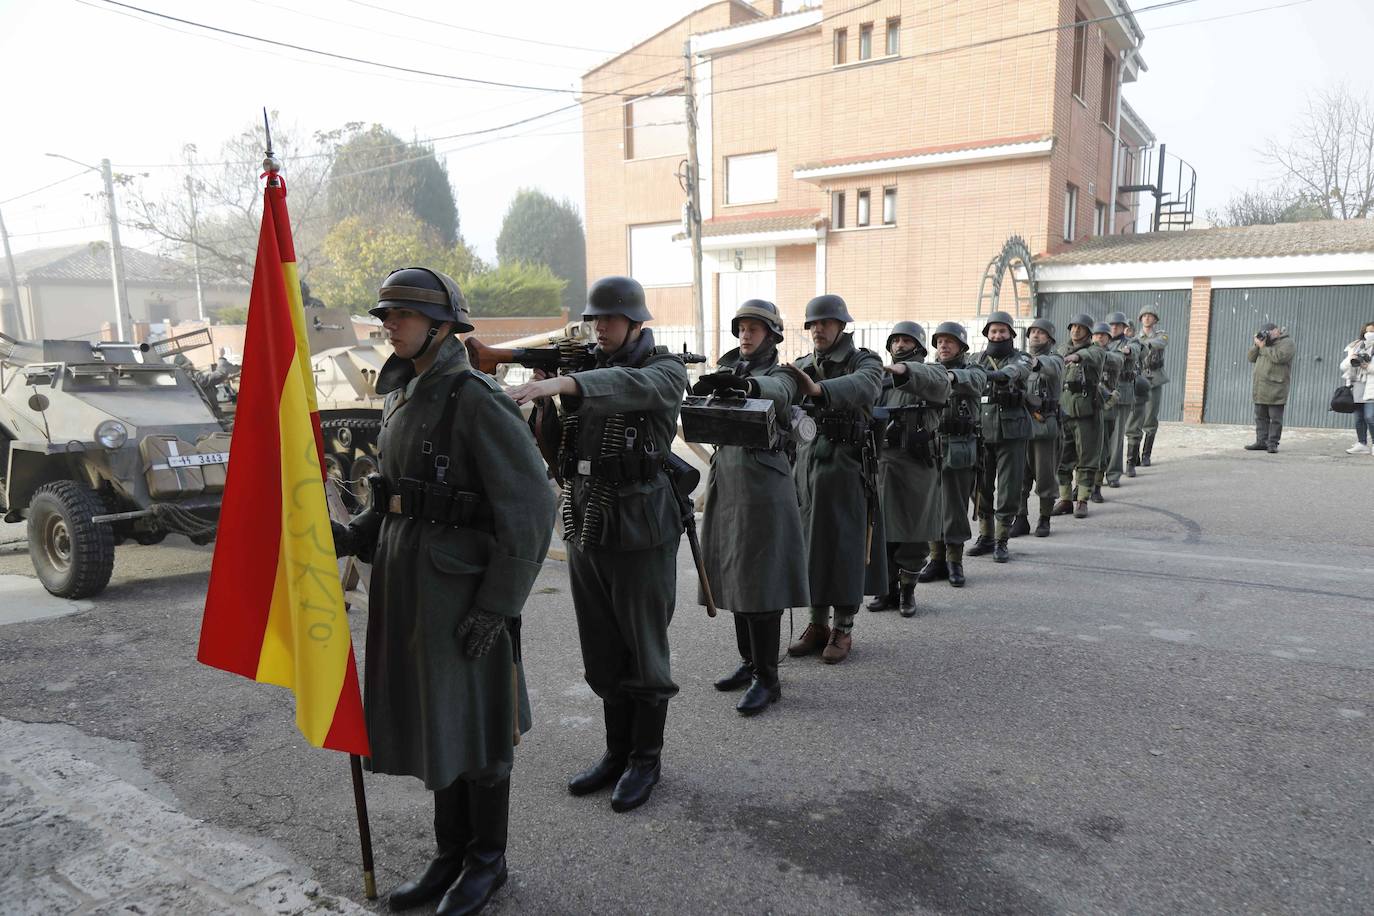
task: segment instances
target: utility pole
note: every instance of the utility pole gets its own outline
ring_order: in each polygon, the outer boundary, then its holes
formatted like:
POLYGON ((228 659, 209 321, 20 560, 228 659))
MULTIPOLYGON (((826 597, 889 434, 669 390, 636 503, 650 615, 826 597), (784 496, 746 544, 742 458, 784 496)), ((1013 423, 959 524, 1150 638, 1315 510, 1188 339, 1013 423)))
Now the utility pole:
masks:
POLYGON ((121 244, 110 160, 103 157, 100 169, 105 188, 111 244, 112 281, 116 303, 116 328, 118 341, 128 341, 126 329, 126 317, 131 321, 125 277, 123 253, 121 244))
POLYGON ((198 314, 199 319, 204 322, 206 318, 199 254, 199 248, 197 236, 198 230, 198 224, 197 209, 193 175, 188 174, 186 178, 186 185, 190 202, 191 225, 190 223, 194 275, 198 314))
POLYGON ((697 144, 697 116, 691 43, 689 38, 684 44, 684 89, 687 127, 688 159, 686 180, 688 197, 687 212, 687 227, 692 247, 693 267, 693 292, 696 351, 706 354, 704 307, 703 264, 699 191, 699 167, 697 144))
POLYGON ((2 214, 0 214, 0 241, 3 241, 3 251, 6 263, 12 302, 0 314, 0 330, 14 337, 23 338, 25 335, 21 315, 19 287, 16 270, 10 247, 9 238, 2 214))

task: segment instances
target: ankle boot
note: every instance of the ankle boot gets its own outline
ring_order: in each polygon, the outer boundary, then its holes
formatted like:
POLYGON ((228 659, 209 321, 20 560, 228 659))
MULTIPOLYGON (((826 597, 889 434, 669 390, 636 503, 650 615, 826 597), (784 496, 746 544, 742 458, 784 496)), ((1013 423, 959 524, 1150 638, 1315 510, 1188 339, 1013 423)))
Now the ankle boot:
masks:
POLYGON ((966 581, 963 568, 963 560, 964 548, 962 543, 947 545, 948 580, 951 587, 962 588, 966 581))
POLYGON ((898 586, 895 580, 889 582, 887 593, 875 597, 865 605, 866 610, 873 612, 879 612, 893 609, 898 606, 898 586))
POLYGON ((917 581, 922 583, 940 580, 948 578, 949 574, 947 561, 943 550, 938 558, 933 554, 923 567, 917 574, 917 581))
POLYGON ((993 552, 995 542, 992 534, 982 534, 980 533, 972 546, 965 551, 966 556, 980 556, 993 552))
POLYGON ((1139 464, 1143 467, 1151 467, 1151 462, 1152 449, 1155 439, 1155 433, 1145 433, 1139 464))
POLYGON ((1027 513, 1024 511, 1015 517, 1012 524, 1009 529, 1008 536, 1013 538, 1029 534, 1031 530, 1027 513))
POLYGON ((586 795, 612 785, 618 781, 626 767, 631 746, 633 706, 628 702, 617 703, 603 702, 607 748, 601 759, 591 766, 572 777, 568 785, 569 792, 576 796, 586 795))
POLYGON ((1073 510, 1073 516, 1079 519, 1086 518, 1088 514, 1087 500, 1079 500, 1076 504, 1073 510))
POLYGON ((1074 508, 1073 501, 1067 498, 1062 498, 1055 503, 1050 515, 1058 516, 1071 514, 1074 508))
POLYGON ((1101 491, 1101 484, 1095 484, 1092 488, 1089 499, 1093 502, 1098 503, 1104 503, 1105 501, 1101 491))
POLYGON ((736 707, 741 716, 754 716, 780 699, 781 693, 777 670, 780 644, 780 623, 782 614, 779 612, 761 615, 750 615, 749 622, 752 654, 755 659, 755 676, 747 692, 736 707))
POLYGON ((1038 520, 1034 533, 1036 537, 1049 537, 1051 530, 1050 516, 1046 515, 1041 515, 1038 520))
POLYGON ((917 574, 901 568, 899 572, 899 610, 902 617, 909 618, 917 614, 917 608, 914 598, 914 593, 917 582, 917 574))
POLYGON ((469 782, 468 789, 472 839, 467 850, 461 874, 445 894, 436 911, 436 916, 471 916, 481 911, 508 878, 505 854, 508 834, 510 781, 509 777, 494 785, 485 787, 469 782))
POLYGON ((641 806, 649 799, 661 773, 661 755, 667 707, 667 701, 654 703, 637 700, 633 705, 633 741, 628 765, 612 792, 611 807, 615 812, 626 812, 641 806))
POLYGON ((995 542, 993 557, 994 561, 998 563, 1005 563, 1009 561, 1009 552, 1007 539, 1003 538, 995 542))
POLYGON ((463 868, 465 852, 471 837, 468 785, 460 778, 448 787, 434 792, 434 828, 438 853, 419 877, 398 886, 389 894, 388 903, 391 910, 401 910, 415 907, 439 898, 458 878, 463 868))
POLYGON ((788 647, 788 654, 793 657, 802 657, 822 651, 830 638, 830 627, 825 624, 818 624, 813 622, 808 624, 799 638, 788 647))

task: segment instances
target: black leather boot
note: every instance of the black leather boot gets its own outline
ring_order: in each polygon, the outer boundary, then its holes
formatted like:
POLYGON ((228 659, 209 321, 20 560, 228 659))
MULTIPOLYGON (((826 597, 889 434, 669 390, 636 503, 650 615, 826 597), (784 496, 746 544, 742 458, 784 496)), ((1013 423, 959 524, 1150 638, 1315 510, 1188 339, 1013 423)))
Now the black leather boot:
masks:
POLYGON ((914 593, 917 582, 917 574, 901 568, 899 572, 899 611, 902 617, 909 618, 917 614, 917 608, 914 598, 914 593))
POLYGON ((1104 497, 1101 491, 1101 484, 1097 484, 1092 487, 1090 497, 1091 501, 1097 503, 1104 503, 1105 501, 1104 497))
POLYGON ((995 544, 994 537, 990 534, 979 534, 973 545, 965 550, 965 555, 970 556, 981 556, 992 552, 995 544))
POLYGON ((612 795, 611 808, 618 812, 626 812, 641 806, 650 798, 653 788, 660 779, 663 736, 668 702, 652 703, 637 701, 633 705, 633 743, 627 767, 617 783, 612 795))
POLYGON ((889 590, 884 594, 876 596, 865 605, 866 610, 873 612, 880 612, 895 609, 898 605, 897 587, 895 581, 889 584, 889 590))
POLYGON ((1136 468, 1140 463, 1141 459, 1141 452, 1140 441, 1129 445, 1129 452, 1127 460, 1126 471, 1128 477, 1133 478, 1137 477, 1136 468))
POLYGON ((509 777, 492 786, 469 785, 469 804, 472 838, 465 857, 462 872, 444 896, 436 911, 436 916, 471 916, 481 911, 507 879, 506 850, 509 819, 509 800, 510 782, 509 777))
POLYGON ((1007 539, 996 540, 994 547, 993 556, 994 561, 998 563, 1004 563, 1008 562, 1010 558, 1007 539))
POLYGON ((438 854, 419 877, 396 887, 387 898, 391 910, 402 910, 418 906, 440 898, 459 876, 463 868, 465 852, 471 838, 468 785, 460 778, 450 786, 434 793, 434 825, 438 854))
POLYGON ((753 681, 736 708, 741 716, 754 716, 779 700, 781 695, 778 673, 778 661, 780 646, 780 623, 782 614, 777 613, 748 616, 755 673, 753 681))
POLYGON ((1013 538, 1029 534, 1031 530, 1027 513, 1023 512, 1015 517, 1008 531, 1008 536, 1013 538))
POLYGON ((626 768, 631 746, 633 704, 629 702, 615 704, 603 702, 606 731, 606 751, 597 763, 573 776, 568 785, 569 792, 576 796, 586 795, 615 784, 626 768))
POLYGON ((1156 433, 1147 433, 1144 437, 1142 449, 1140 457, 1139 465, 1143 467, 1151 467, 1151 461, 1152 449, 1156 433))
POLYGON ((1051 524, 1049 515, 1040 515, 1034 533, 1036 537, 1049 537, 1051 530, 1051 524))
POLYGON ((715 681, 714 686, 716 690, 726 692, 745 688, 754 678, 748 623, 744 615, 733 613, 737 645, 742 662, 733 673, 715 681))
POLYGON ((930 543, 931 553, 929 559, 917 575, 917 581, 922 583, 944 579, 948 579, 947 552, 947 546, 942 542, 937 542, 930 543))
POLYGON ((951 587, 962 588, 966 581, 963 568, 964 545, 960 543, 946 545, 948 573, 948 580, 951 587))

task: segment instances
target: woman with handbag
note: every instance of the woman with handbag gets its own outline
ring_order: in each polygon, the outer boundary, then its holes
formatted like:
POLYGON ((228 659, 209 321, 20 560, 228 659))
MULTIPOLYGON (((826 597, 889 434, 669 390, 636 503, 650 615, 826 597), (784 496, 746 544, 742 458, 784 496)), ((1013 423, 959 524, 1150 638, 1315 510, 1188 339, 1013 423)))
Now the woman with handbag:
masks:
POLYGON ((1370 372, 1371 362, 1374 358, 1374 320, 1363 325, 1361 336, 1347 345, 1342 363, 1342 375, 1345 382, 1350 388, 1355 405, 1355 428, 1358 442, 1346 450, 1347 454, 1374 454, 1374 373, 1370 372))

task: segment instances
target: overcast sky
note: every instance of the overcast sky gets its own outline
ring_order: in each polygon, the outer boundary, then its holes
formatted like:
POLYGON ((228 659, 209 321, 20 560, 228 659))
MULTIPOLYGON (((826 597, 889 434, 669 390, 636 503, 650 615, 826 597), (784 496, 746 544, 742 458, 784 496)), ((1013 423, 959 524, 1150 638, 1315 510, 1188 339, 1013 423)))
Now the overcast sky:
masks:
MULTIPOLYGON (((0 201, 80 172, 79 167, 43 155, 53 151, 95 166, 105 156, 126 172, 151 172, 153 181, 179 174, 155 164, 179 161, 184 143, 196 143, 203 158, 212 158, 225 137, 242 128, 266 105, 306 130, 325 129, 350 121, 379 122, 404 137, 437 137, 499 124, 570 104, 571 94, 480 87, 451 80, 392 73, 195 30, 113 7, 99 0, 0 0, 0 84, 5 90, 6 143, 0 144, 0 201)), ((1148 71, 1124 95, 1160 139, 1198 168, 1200 211, 1272 177, 1258 152, 1267 137, 1280 137, 1304 108, 1306 95, 1343 80, 1360 93, 1374 93, 1369 57, 1374 41, 1374 1, 1357 0, 1194 0, 1172 9, 1139 12, 1148 71)), ((581 72, 703 4, 694 0, 486 3, 415 0, 130 0, 131 4, 228 29, 412 68, 551 88, 576 89, 581 72), (521 36, 544 44, 484 35, 478 31, 521 36), (378 10, 382 5, 435 23, 378 10)), ((489 138, 438 141, 456 192, 463 234, 490 260, 505 207, 518 187, 533 186, 581 204, 583 193, 579 113, 575 109, 489 138)), ((104 238, 98 176, 92 172, 48 190, 0 205, 16 250, 104 238)), ((125 242, 155 251, 154 239, 126 230, 125 242)), ((974 9, 999 0, 951 0, 974 9)), ((244 182, 257 181, 257 169, 247 169, 244 182)), ((1158 0, 1133 0, 1137 11, 1158 0)))

